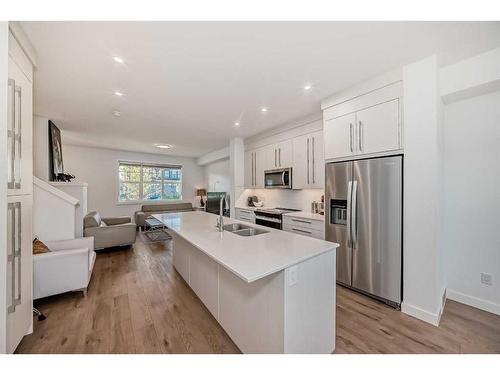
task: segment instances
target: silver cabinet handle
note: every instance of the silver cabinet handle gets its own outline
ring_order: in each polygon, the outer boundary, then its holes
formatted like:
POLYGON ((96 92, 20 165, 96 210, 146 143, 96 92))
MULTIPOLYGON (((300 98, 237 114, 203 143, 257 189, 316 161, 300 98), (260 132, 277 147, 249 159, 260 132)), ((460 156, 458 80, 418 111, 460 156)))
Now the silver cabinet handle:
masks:
POLYGON ((311 235, 313 233, 311 232, 299 229, 293 228, 291 229, 296 232, 303 233, 311 235))
POLYGON ((281 168, 281 148, 279 148, 278 151, 278 157, 279 165, 281 168))
POLYGON ((255 186, 255 179, 256 181, 255 174, 255 154, 256 153, 252 152, 252 186, 255 186))
POLYGON ((10 120, 8 124, 8 130, 7 134, 9 139, 8 140, 11 146, 10 155, 9 165, 10 175, 8 181, 8 189, 15 189, 15 134, 15 119, 16 115, 15 96, 15 80, 11 79, 8 79, 8 90, 11 98, 10 105, 8 109, 8 119, 10 120))
POLYGON ((315 183, 315 139, 316 138, 312 137, 312 179, 314 185, 315 183))
POLYGON ((296 219, 292 219, 292 221, 297 222, 309 224, 313 224, 309 221, 302 220, 296 219))
POLYGON ((362 138, 363 132, 363 125, 361 121, 359 121, 359 131, 358 129, 359 135, 359 150, 362 151, 363 151, 363 142, 362 138))
POLYGON ((311 183, 310 182, 309 175, 309 141, 310 141, 308 137, 307 139, 307 184, 311 183))
POLYGON ((21 240, 22 236, 21 229, 21 202, 15 202, 13 203, 8 203, 8 212, 10 213, 11 225, 11 254, 9 254, 7 258, 8 262, 11 262, 11 304, 7 310, 9 314, 15 312, 15 307, 21 304, 22 292, 22 285, 21 274, 22 270, 21 247, 21 240), (16 257, 17 259, 17 273, 16 270, 16 257), (16 280, 17 282, 17 296, 16 293, 16 280), (16 210, 17 212, 17 224, 16 221, 16 210))
POLYGON ((15 136, 15 140, 17 145, 18 151, 18 158, 16 159, 17 165, 17 169, 15 168, 18 175, 14 176, 15 186, 16 190, 21 188, 21 160, 22 156, 21 153, 22 147, 21 143, 22 139, 21 134, 22 130, 22 92, 20 86, 15 86, 15 93, 18 93, 18 107, 17 105, 18 111, 17 116, 19 127, 18 125, 17 133, 15 136))
POLYGON ((353 149, 353 125, 354 124, 350 123, 350 128, 349 132, 350 138, 350 150, 351 152, 355 151, 353 149))
POLYGON ((257 171, 256 167, 257 159, 257 152, 254 152, 254 186, 256 186, 257 182, 257 171))

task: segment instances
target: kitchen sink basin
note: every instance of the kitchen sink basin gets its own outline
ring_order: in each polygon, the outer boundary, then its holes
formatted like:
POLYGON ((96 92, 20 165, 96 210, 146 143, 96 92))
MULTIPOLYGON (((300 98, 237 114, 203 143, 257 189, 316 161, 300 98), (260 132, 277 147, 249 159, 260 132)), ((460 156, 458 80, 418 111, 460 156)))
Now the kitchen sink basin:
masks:
POLYGON ((247 229, 243 229, 235 231, 232 233, 242 236, 253 236, 261 234, 268 233, 268 231, 262 229, 254 228, 245 228, 247 229))
POLYGON ((231 232, 240 236, 253 236, 261 234, 268 233, 268 231, 262 229, 256 228, 251 227, 243 224, 238 223, 235 223, 231 224, 227 224, 223 227, 225 231, 227 231, 231 232))
POLYGON ((223 226, 223 229, 226 231, 232 232, 244 229, 246 229, 250 228, 250 227, 243 224, 235 223, 231 224, 227 224, 223 226))

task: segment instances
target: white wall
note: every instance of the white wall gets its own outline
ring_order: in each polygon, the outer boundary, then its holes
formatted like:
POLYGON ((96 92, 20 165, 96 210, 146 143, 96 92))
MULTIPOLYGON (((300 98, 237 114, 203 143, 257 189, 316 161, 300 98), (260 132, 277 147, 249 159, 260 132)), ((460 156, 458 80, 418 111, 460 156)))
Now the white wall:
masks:
POLYGON ((228 158, 227 159, 221 160, 208 164, 203 167, 204 173, 204 185, 208 191, 218 191, 229 192, 231 191, 230 170, 230 162, 228 158))
POLYGON ((102 216, 128 215, 133 216, 134 212, 140 209, 140 204, 117 204, 118 192, 118 160, 160 163, 183 165, 183 200, 197 204, 196 189, 204 186, 204 175, 203 168, 199 166, 194 158, 179 157, 155 154, 148 154, 69 145, 64 143, 64 132, 63 134, 63 158, 66 173, 74 174, 79 182, 88 182, 88 211, 100 211, 102 216))
POLYGON ((279 207, 297 209, 310 212, 311 210, 311 205, 312 201, 321 201, 321 196, 324 195, 324 190, 320 189, 285 190, 277 189, 246 189, 238 201, 236 206, 246 206, 248 196, 256 196, 264 203, 264 207, 279 207))
POLYGON ((447 273, 448 295, 452 298, 500 314, 500 91, 485 95, 448 104, 445 108, 444 147, 444 188, 446 192, 444 199, 444 241, 446 249, 448 271, 447 273), (493 286, 486 286, 480 283, 480 272, 490 273, 493 277, 493 286))

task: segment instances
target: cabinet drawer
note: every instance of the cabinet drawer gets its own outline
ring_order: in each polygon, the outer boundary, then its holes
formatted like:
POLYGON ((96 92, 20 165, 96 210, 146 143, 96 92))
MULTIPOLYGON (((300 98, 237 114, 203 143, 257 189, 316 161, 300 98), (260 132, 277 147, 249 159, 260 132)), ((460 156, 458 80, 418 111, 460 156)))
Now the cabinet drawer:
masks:
POLYGON ((239 220, 255 223, 255 215, 253 211, 252 210, 240 209, 236 209, 235 212, 235 218, 239 220))
POLYGON ((235 219, 237 219, 243 221, 249 222, 251 223, 255 223, 255 217, 251 218, 253 217, 240 216, 235 219))
POLYGON ((321 230, 308 229, 303 227, 299 227, 294 225, 285 224, 283 228, 285 231, 310 237, 320 239, 324 239, 324 232, 321 230))
POLYGON ((288 226, 292 226, 297 228, 301 228, 307 230, 324 231, 324 222, 322 221, 296 217, 286 216, 284 216, 283 223, 284 225, 288 226))

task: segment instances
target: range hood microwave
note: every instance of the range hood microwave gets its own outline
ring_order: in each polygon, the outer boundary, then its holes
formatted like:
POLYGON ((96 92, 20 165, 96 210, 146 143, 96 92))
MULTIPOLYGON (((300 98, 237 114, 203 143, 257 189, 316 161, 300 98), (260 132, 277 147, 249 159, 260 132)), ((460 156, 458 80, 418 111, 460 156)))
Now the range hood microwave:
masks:
POLYGON ((284 168, 278 169, 268 170, 264 171, 264 183, 265 181, 264 187, 270 189, 292 189, 292 168, 284 168))

